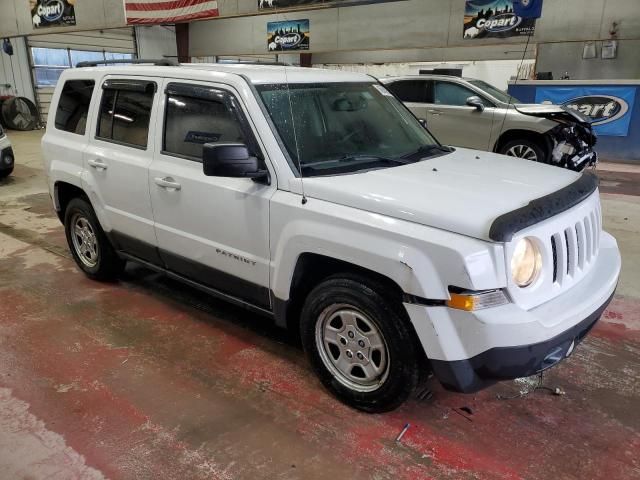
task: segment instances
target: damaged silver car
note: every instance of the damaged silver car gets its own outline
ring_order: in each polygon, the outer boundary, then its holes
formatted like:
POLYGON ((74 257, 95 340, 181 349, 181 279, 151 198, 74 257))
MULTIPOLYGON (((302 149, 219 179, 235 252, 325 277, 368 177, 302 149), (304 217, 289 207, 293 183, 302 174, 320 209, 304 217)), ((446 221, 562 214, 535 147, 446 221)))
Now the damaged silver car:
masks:
POLYGON ((497 152, 538 162, 550 164, 576 171, 580 171, 597 163, 597 154, 594 149, 597 139, 587 117, 577 111, 561 106, 537 104, 523 104, 517 99, 481 80, 439 75, 421 75, 380 79, 382 83, 395 95, 420 119, 426 121, 429 129, 442 144, 497 152))

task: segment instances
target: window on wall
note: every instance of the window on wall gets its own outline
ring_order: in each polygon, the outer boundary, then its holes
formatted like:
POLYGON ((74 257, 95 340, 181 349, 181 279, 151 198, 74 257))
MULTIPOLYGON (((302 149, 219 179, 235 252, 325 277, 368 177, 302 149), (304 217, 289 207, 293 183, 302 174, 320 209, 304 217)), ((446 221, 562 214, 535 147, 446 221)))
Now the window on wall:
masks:
POLYGON ((128 53, 93 51, 32 47, 31 50, 33 61, 36 83, 37 87, 50 87, 55 86, 60 76, 64 70, 76 65, 79 61, 98 61, 111 60, 132 59, 134 54, 128 53))

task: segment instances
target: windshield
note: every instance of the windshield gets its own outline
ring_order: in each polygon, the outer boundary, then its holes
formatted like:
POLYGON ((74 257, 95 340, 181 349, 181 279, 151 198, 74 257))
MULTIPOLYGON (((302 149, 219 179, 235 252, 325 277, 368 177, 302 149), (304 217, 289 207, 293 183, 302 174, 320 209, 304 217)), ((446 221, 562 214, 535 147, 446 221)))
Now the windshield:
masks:
POLYGON ((469 83, 481 89, 498 100, 504 103, 509 103, 513 104, 522 103, 520 100, 497 88, 483 81, 479 80, 469 80, 469 83))
POLYGON ((376 168, 386 168, 419 160, 442 152, 438 143, 407 109, 382 86, 371 83, 332 83, 328 84, 297 84, 258 85, 257 89, 296 169, 301 165, 304 176, 326 175, 348 173, 376 168))

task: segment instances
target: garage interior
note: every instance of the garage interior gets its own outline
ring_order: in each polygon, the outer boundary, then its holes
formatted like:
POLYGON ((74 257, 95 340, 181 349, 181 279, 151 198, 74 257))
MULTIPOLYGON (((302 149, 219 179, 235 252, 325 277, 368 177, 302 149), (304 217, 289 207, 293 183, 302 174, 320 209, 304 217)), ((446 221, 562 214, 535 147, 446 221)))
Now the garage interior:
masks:
POLYGON ((223 0, 203 2, 210 9, 181 21, 135 17, 128 0, 89 0, 61 2, 75 8, 73 23, 36 26, 25 0, 3 0, 0 33, 6 47, 0 54, 0 103, 21 96, 37 108, 30 129, 3 128, 12 144, 16 168, 0 182, 0 479, 328 479, 640 479, 640 241, 640 9, 636 0, 546 0, 532 35, 465 39, 465 0, 301 1, 282 7, 258 0, 223 0), (599 165, 593 169, 599 178, 604 229, 617 239, 623 265, 615 297, 595 327, 571 356, 542 375, 505 381, 473 394, 451 393, 432 378, 401 408, 380 415, 360 412, 335 399, 314 375, 295 331, 284 330, 258 315, 209 296, 140 265, 129 263, 121 280, 102 284, 88 279, 75 265, 47 186, 41 143, 59 75, 82 61, 164 59, 186 63, 273 63, 365 73, 377 78, 446 72, 482 80, 529 103, 537 103, 539 88, 592 89, 605 97, 623 87, 637 92, 625 113, 630 118, 624 132, 598 134, 599 165), (310 42, 304 50, 270 51, 266 24, 308 20, 310 42))

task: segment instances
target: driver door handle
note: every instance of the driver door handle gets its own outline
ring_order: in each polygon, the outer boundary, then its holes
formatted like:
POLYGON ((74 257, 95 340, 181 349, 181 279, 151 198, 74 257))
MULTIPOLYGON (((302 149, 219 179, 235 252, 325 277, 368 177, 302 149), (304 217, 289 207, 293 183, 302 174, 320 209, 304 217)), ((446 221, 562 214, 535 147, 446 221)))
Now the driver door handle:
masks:
POLYGON ((428 112, 429 114, 436 115, 436 116, 441 114, 443 112, 439 110, 429 109, 428 112))
POLYGON ((106 170, 109 166, 100 160, 94 159, 89 159, 87 162, 89 166, 99 170, 106 170))
POLYGON ((176 182, 175 181, 172 177, 156 177, 154 180, 157 185, 163 188, 170 190, 176 190, 176 191, 181 189, 181 184, 176 182))

